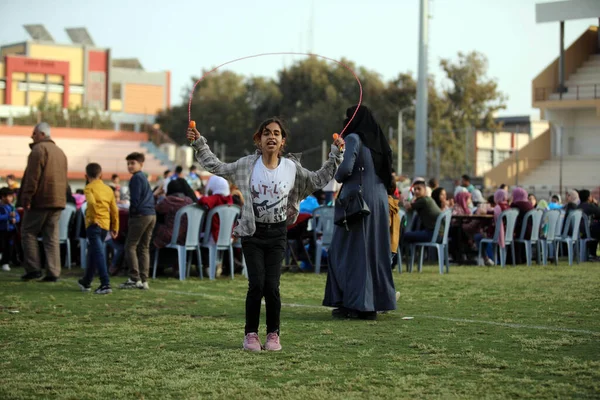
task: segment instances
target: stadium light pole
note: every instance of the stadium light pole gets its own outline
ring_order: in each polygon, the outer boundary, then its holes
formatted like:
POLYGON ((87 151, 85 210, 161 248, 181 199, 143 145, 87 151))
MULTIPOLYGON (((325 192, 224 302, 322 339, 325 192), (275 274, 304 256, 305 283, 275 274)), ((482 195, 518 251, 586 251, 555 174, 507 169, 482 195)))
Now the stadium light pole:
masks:
POLYGON ((428 72, 427 63, 428 41, 428 0, 421 0, 420 5, 420 22, 419 45, 419 59, 418 72, 417 93, 416 116, 415 149, 415 176, 421 176, 425 177, 427 174, 427 158, 428 126, 427 120, 428 102, 428 72))
POLYGON ((402 144, 403 136, 403 126, 404 128, 403 119, 403 114, 404 112, 414 108, 414 104, 401 109, 398 113, 398 133, 397 152, 398 156, 397 161, 397 168, 396 172, 398 176, 402 175, 402 167, 403 155, 402 157, 403 149, 403 142, 402 144))

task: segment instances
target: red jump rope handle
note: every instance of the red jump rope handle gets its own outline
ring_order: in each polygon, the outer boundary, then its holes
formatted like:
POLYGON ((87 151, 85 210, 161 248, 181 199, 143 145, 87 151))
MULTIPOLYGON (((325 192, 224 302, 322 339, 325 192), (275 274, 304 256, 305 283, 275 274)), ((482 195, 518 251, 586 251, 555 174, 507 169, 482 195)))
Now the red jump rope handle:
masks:
MULTIPOLYGON (((196 128, 196 124, 195 121, 191 120, 189 123, 188 127, 191 128, 196 128)), ((190 141, 190 146, 193 142, 194 141, 190 141)))
MULTIPOLYGON (((334 133, 333 136, 334 141, 338 139, 339 137, 340 139, 340 135, 338 133, 334 133)), ((341 147, 340 145, 340 150, 343 150, 344 148, 343 144, 341 147)))

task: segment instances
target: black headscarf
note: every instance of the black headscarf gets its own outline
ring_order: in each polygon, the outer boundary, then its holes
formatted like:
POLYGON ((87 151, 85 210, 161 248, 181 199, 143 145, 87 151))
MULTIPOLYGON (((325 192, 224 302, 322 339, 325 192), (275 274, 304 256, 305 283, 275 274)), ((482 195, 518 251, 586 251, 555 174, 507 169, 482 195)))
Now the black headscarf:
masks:
MULTIPOLYGON (((358 109, 355 117, 346 130, 344 136, 355 132, 360 137, 363 144, 370 149, 371 154, 376 173, 388 189, 392 184, 392 151, 379 125, 376 121, 371 112, 366 106, 361 105, 358 109)), ((344 127, 353 115, 358 106, 353 106, 346 110, 346 118, 344 121, 344 127)))
POLYGON ((185 179, 181 178, 176 178, 169 183, 167 187, 167 196, 174 195, 172 194, 180 193, 190 198, 193 202, 197 202, 197 198, 194 192, 189 185, 185 179))
POLYGON ((433 190, 431 196, 440 209, 442 208, 440 196, 441 196, 441 192, 446 189, 439 187, 433 190))

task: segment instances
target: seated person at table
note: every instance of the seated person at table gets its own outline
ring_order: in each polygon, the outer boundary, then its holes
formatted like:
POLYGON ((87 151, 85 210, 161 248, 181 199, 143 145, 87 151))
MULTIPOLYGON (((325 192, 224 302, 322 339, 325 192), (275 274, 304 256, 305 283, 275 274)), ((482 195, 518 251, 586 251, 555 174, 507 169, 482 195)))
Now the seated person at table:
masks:
POLYGON ((533 208, 536 208, 538 203, 536 196, 532 193, 531 192, 528 196, 528 199, 531 204, 532 204, 533 208))
MULTIPOLYGON (((527 191, 521 188, 517 187, 512 190, 512 202, 510 205, 511 208, 515 208, 519 210, 519 214, 516 221, 515 230, 515 236, 519 236, 521 233, 524 217, 526 213, 534 209, 534 207, 530 201, 529 202, 527 191)), ((526 234, 525 239, 529 239, 531 235, 531 227, 529 223, 526 234)))
POLYGON ((130 200, 122 200, 121 195, 121 191, 116 189, 117 188, 113 188, 115 196, 115 200, 119 209, 129 209, 130 204, 130 200))
POLYGON ((412 210, 416 212, 420 219, 422 229, 418 231, 405 232, 402 240, 407 243, 431 242, 437 218, 440 215, 441 211, 433 199, 426 195, 426 185, 424 181, 417 181, 413 184, 414 200, 410 203, 405 201, 405 209, 408 211, 412 210))
MULTIPOLYGON (((592 197, 589 190, 584 189, 579 192, 580 200, 580 204, 578 208, 582 210, 590 219, 590 231, 591 237, 595 239, 597 242, 588 242, 588 247, 589 253, 592 257, 592 259, 596 259, 596 251, 600 237, 600 208, 598 205, 598 201, 592 197)), ((586 228, 582 225, 584 229, 586 228)))
MULTIPOLYGON (((206 189, 208 194, 204 196, 197 203, 208 211, 220 205, 228 205, 233 204, 233 199, 231 195, 228 181, 220 176, 214 175, 210 177, 206 189)), ((215 242, 218 238, 220 223, 218 215, 215 215, 211 223, 211 240, 215 242)))
POLYGON ((77 210, 79 210, 81 207, 83 203, 85 203, 86 200, 84 192, 82 189, 78 189, 72 196, 74 198, 77 210))
MULTIPOLYGON (((519 214, 516 221, 514 233, 515 237, 520 237, 523 226, 524 218, 526 213, 534 209, 534 207, 528 198, 528 194, 527 191, 519 187, 515 187, 512 192, 512 202, 510 205, 511 208, 515 208, 519 210, 519 214)), ((516 262, 518 264, 526 263, 525 254, 522 246, 516 246, 515 250, 516 262)), ((532 225, 530 219, 526 228, 525 239, 529 239, 531 236, 532 225)))
POLYGON ((299 211, 301 213, 307 213, 311 214, 317 208, 321 206, 321 202, 320 201, 322 197, 324 201, 325 194, 322 190, 318 190, 301 201, 299 211))
MULTIPOLYGON (((210 176, 210 178, 206 187, 206 195, 200 198, 199 202, 197 203, 208 211, 220 205, 229 205, 233 204, 233 198, 231 195, 229 182, 225 179, 216 175, 210 176)), ((210 242, 215 243, 218 238, 220 227, 220 220, 218 214, 212 217, 210 233, 210 242)), ((221 265, 218 264, 216 270, 216 276, 220 276, 223 270, 221 265)), ((208 276, 208 270, 206 267, 204 273, 208 276)))
POLYGON ((455 195, 455 204, 452 210, 452 215, 472 215, 471 204, 471 194, 467 192, 461 192, 455 195))
MULTIPOLYGON (((455 219, 452 223, 450 230, 450 235, 454 244, 455 245, 450 248, 454 261, 466 261, 465 244, 470 246, 473 244, 472 237, 479 229, 479 224, 476 220, 467 221, 460 219, 455 219)), ((460 191, 455 196, 455 204, 452 210, 452 216, 468 216, 472 215, 471 198, 471 194, 466 191, 460 191)))
MULTIPOLYGON (((155 207, 157 215, 163 217, 160 218, 163 222, 157 224, 153 243, 154 247, 160 249, 165 247, 171 242, 175 221, 175 216, 181 208, 194 203, 191 199, 184 194, 185 190, 184 185, 188 185, 186 181, 182 179, 176 179, 169 182, 167 189, 167 194, 155 207)), ((181 245, 185 244, 185 239, 187 231, 187 217, 183 216, 180 222, 179 233, 177 243, 181 245)), ((173 269, 173 275, 176 276, 179 272, 176 266, 173 269)))
POLYGON ((548 203, 546 200, 542 199, 536 203, 536 208, 539 209, 544 210, 548 210, 548 203))
MULTIPOLYGON (((471 198, 473 206, 475 209, 485 202, 485 200, 482 193, 479 189, 474 189, 472 193, 471 194, 471 198)), ((475 211, 472 212, 475 213, 475 211)))
POLYGON ((447 199, 447 194, 445 189, 441 187, 438 187, 432 191, 432 196, 431 196, 441 211, 445 211, 446 209, 450 208, 447 199))
POLYGON ((493 214, 493 210, 495 206, 494 200, 494 196, 492 195, 487 198, 485 202, 479 204, 476 211, 475 212, 476 215, 489 215, 493 214))
POLYGON ((556 194, 551 197, 551 201, 548 205, 548 209, 551 210, 558 209, 559 211, 562 207, 562 201, 560 195, 556 194))
POLYGON ((0 264, 3 271, 10 271, 9 263, 11 262, 12 251, 15 246, 17 237, 17 230, 16 226, 20 221, 20 216, 13 205, 14 199, 14 190, 7 187, 0 188, 0 264))
MULTIPOLYGON (((493 238, 495 233, 495 224, 502 212, 510 208, 508 202, 508 194, 506 190, 502 189, 498 189, 495 193, 492 199, 488 199, 488 202, 492 205, 494 205, 493 212, 494 217, 492 222, 488 227, 488 228, 484 235, 476 235, 476 241, 478 244, 481 239, 485 237, 489 238, 493 238)), ((483 255, 483 260, 486 266, 494 266, 493 258, 494 258, 493 248, 492 244, 488 244, 483 255)), ((504 230, 502 226, 500 233, 499 244, 501 248, 505 248, 504 237, 504 230)))
MULTIPOLYGON (((163 248, 171 242, 176 213, 183 207, 194 203, 192 200, 184 194, 183 182, 187 185, 186 180, 180 181, 176 179, 169 182, 167 189, 167 196, 155 206, 157 214, 162 214, 164 222, 157 225, 154 238, 153 243, 156 248, 163 248)), ((184 244, 187 224, 185 216, 181 219, 178 241, 179 244, 184 244)))
POLYGON ((113 189, 115 196, 115 200, 117 203, 119 218, 119 229, 117 238, 107 237, 107 246, 111 248, 113 252, 109 269, 109 275, 114 276, 118 275, 119 271, 124 268, 124 247, 127 234, 129 214, 129 206, 125 207, 121 204, 119 206, 118 199, 120 196, 119 191, 114 188, 113 189))

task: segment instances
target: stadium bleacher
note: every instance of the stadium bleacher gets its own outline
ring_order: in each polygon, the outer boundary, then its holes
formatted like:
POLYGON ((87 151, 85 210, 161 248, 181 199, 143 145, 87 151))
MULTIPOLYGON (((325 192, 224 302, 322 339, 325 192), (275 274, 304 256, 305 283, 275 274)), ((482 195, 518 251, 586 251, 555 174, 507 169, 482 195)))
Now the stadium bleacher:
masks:
MULTIPOLYGON (((83 179, 86 165, 91 162, 98 162, 103 168, 103 174, 106 179, 115 172, 124 180, 128 180, 130 176, 128 172, 125 159, 126 155, 132 152, 144 153, 146 157, 144 170, 152 180, 161 175, 167 167, 141 144, 148 141, 148 135, 144 133, 68 128, 52 128, 51 137, 65 153, 68 159, 69 167, 68 175, 69 179, 83 179)), ((22 177, 30 150, 32 126, 0 126, 0 177, 12 173, 18 178, 22 177)))

